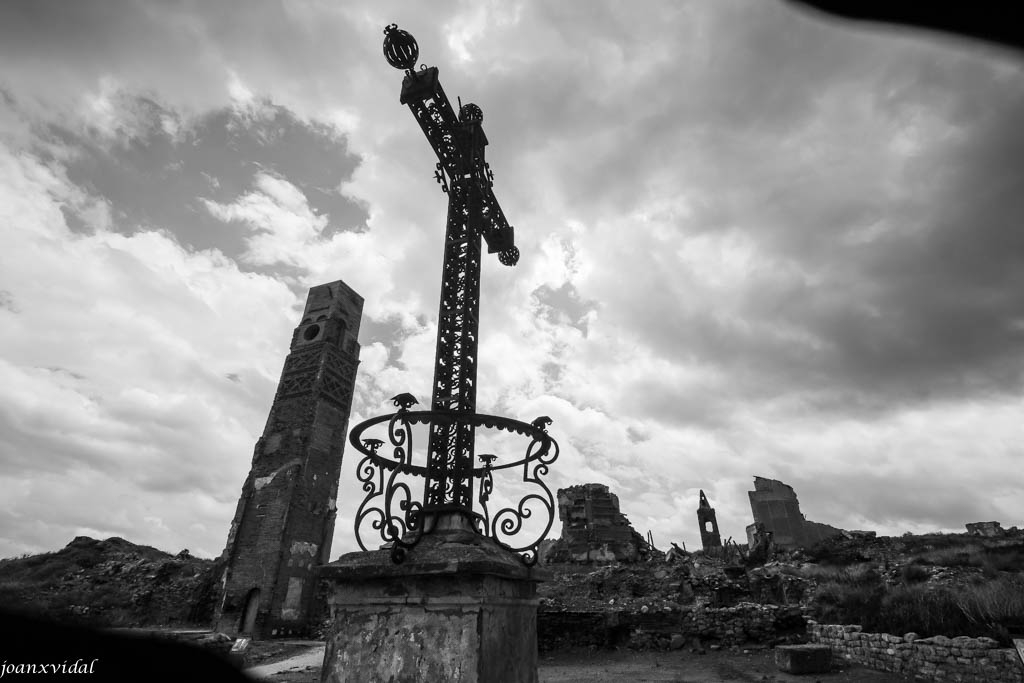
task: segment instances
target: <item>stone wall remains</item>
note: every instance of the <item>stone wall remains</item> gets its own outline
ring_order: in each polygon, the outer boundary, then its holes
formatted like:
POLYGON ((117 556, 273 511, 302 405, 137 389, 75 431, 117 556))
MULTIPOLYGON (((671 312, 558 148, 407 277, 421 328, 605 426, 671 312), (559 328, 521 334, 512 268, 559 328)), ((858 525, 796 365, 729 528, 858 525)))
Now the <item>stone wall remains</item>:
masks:
POLYGON ((805 619, 799 607, 741 603, 735 606, 723 608, 685 607, 681 609, 650 611, 538 611, 538 641, 542 651, 574 646, 614 647, 623 646, 643 650, 659 650, 676 649, 689 640, 698 639, 703 643, 716 643, 723 646, 738 645, 749 642, 765 643, 781 636, 804 631, 805 619))
POLYGON ((773 534, 773 541, 776 546, 783 548, 809 547, 818 542, 832 537, 842 535, 843 531, 829 525, 806 520, 800 509, 798 499, 792 487, 780 481, 755 476, 755 490, 748 492, 751 508, 755 524, 747 527, 748 544, 752 549, 754 545, 753 531, 757 523, 763 524, 766 530, 773 534))
POLYGON ((834 656, 872 668, 902 674, 930 681, 954 681, 958 683, 1019 683, 1024 680, 1024 667, 1015 649, 1000 648, 997 642, 991 638, 947 637, 941 636, 919 638, 913 633, 897 636, 881 633, 864 633, 860 625, 823 625, 809 620, 808 631, 811 642, 829 645, 834 656))

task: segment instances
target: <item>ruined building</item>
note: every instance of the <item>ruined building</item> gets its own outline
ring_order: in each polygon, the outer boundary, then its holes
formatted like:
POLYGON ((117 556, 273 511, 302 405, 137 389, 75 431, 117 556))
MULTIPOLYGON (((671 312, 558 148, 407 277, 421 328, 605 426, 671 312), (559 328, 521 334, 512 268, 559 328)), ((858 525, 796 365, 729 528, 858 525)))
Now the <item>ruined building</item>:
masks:
POLYGON ((988 537, 998 537, 1003 535, 1007 532, 1001 526, 1000 522, 996 521, 991 521, 987 522, 966 523, 967 534, 988 537))
POLYGON ((754 547, 753 535, 757 524, 762 524, 765 530, 771 533, 775 546, 782 548, 808 547, 824 539, 843 534, 842 530, 831 526, 806 520, 800 510, 796 494, 791 487, 779 481, 755 476, 755 490, 748 493, 755 523, 746 528, 749 546, 754 547))
POLYGON ((625 515, 620 512, 618 499, 605 485, 590 483, 557 490, 559 520, 563 523, 561 535, 546 555, 547 562, 631 562, 637 560, 651 548, 643 537, 633 529, 625 515))
POLYGON ((702 546, 705 551, 711 551, 722 546, 719 530, 716 517, 715 511, 710 505, 702 489, 700 495, 699 506, 697 510, 697 516, 700 527, 702 546))
POLYGON ((280 636, 306 632, 316 604, 317 566, 328 563, 336 512, 336 498, 359 353, 357 338, 364 300, 340 280, 311 288, 300 325, 294 331, 290 349, 262 437, 258 440, 220 563, 224 565, 213 627, 218 631, 262 637, 280 636))

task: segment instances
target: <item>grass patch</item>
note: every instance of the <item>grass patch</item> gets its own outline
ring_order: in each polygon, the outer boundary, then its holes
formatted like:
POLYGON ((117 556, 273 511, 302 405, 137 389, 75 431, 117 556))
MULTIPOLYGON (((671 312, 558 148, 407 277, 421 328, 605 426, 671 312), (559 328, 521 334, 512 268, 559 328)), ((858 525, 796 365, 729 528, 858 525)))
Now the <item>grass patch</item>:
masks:
POLYGON ((955 600, 958 607, 969 622, 986 630, 994 637, 1005 644, 1009 644, 1009 627, 1024 623, 1024 578, 1017 576, 1008 576, 981 584, 965 587, 957 592, 955 600))
POLYGON ((988 635, 988 631, 971 623, 959 607, 954 592, 945 588, 932 588, 921 585, 900 585, 890 590, 883 596, 878 613, 864 625, 866 630, 901 635, 912 631, 926 636, 941 635, 952 637, 961 635, 976 636, 988 635))
POLYGON ((912 562, 926 565, 948 567, 981 567, 983 563, 984 547, 977 544, 962 545, 964 546, 943 548, 926 552, 915 558, 912 562))
POLYGON ((925 582, 929 579, 930 573, 925 567, 920 564, 912 563, 904 566, 901 571, 901 576, 903 583, 908 585, 925 582))
POLYGON ((992 637, 1007 647, 1010 643, 1010 627, 1024 623, 1024 578, 1017 576, 1005 576, 988 582, 954 588, 927 586, 921 583, 900 584, 887 589, 882 584, 830 582, 819 584, 812 606, 815 620, 822 623, 859 624, 868 632, 881 632, 900 635, 913 631, 923 637, 939 635, 950 636, 992 637))
POLYGON ((989 572, 1008 571, 1024 571, 1024 544, 1015 544, 1015 545, 984 548, 981 557, 982 566, 989 572))

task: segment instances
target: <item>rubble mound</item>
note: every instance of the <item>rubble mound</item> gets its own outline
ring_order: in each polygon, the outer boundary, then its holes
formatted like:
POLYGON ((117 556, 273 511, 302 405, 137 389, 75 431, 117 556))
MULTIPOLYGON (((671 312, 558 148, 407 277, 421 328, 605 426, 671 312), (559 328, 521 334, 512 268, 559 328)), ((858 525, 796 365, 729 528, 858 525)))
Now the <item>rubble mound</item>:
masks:
POLYGON ((0 560, 0 602, 6 610, 34 614, 56 620, 99 626, 179 625, 207 624, 212 616, 214 577, 213 561, 192 557, 185 549, 175 556, 148 546, 137 545, 116 536, 101 541, 80 535, 57 552, 0 560))
POLYGON ((803 592, 779 592, 782 599, 770 604, 756 604, 750 573, 745 568, 699 552, 692 554, 686 553, 672 562, 654 558, 643 562, 582 565, 575 563, 547 564, 553 578, 539 585, 538 636, 540 650, 546 651, 575 647, 624 647, 635 650, 669 650, 686 646, 694 649, 749 646, 799 641, 805 629, 804 608, 797 602, 803 592))

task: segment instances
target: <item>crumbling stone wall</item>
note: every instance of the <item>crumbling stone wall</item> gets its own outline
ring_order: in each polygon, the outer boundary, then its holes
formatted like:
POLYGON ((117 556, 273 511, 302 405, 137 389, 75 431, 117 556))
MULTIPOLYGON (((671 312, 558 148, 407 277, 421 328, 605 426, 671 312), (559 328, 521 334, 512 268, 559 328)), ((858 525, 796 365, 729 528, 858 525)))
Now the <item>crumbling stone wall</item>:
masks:
POLYGON ((843 530, 828 525, 806 520, 800 509, 797 497, 793 489, 781 481, 755 477, 755 490, 748 493, 755 524, 747 526, 748 544, 754 546, 753 532, 758 523, 763 524, 765 529, 772 534, 772 539, 775 545, 782 548, 808 547, 820 541, 843 534, 843 530))
POLYGON ((997 642, 989 638, 949 637, 939 636, 919 639, 913 632, 900 636, 881 633, 864 633, 860 625, 823 625, 809 620, 808 633, 811 641, 829 646, 834 656, 876 669, 914 676, 928 680, 947 680, 965 683, 1020 683, 1024 678, 1021 662, 1015 650, 999 647, 997 642))
POLYGON ((336 497, 359 352, 357 340, 363 299, 340 281, 311 288, 302 319, 295 332, 262 437, 258 441, 223 553, 220 559, 219 594, 214 617, 214 629, 232 634, 245 633, 260 637, 281 636, 311 632, 320 611, 317 607, 317 568, 328 562, 336 512, 336 497))
POLYGON ((784 635, 804 631, 805 618, 799 607, 741 603, 732 607, 714 608, 699 606, 667 610, 631 611, 546 611, 542 609, 538 612, 538 641, 542 651, 571 646, 589 646, 604 647, 623 646, 643 650, 665 650, 680 647, 686 642, 716 643, 723 646, 738 645, 749 642, 766 643, 784 635))
POLYGON ((545 553, 545 562, 591 562, 604 563, 637 561, 650 548, 645 540, 633 529, 625 515, 619 510, 619 499, 603 484, 589 483, 561 489, 557 492, 559 517, 562 523, 561 537, 545 553))

